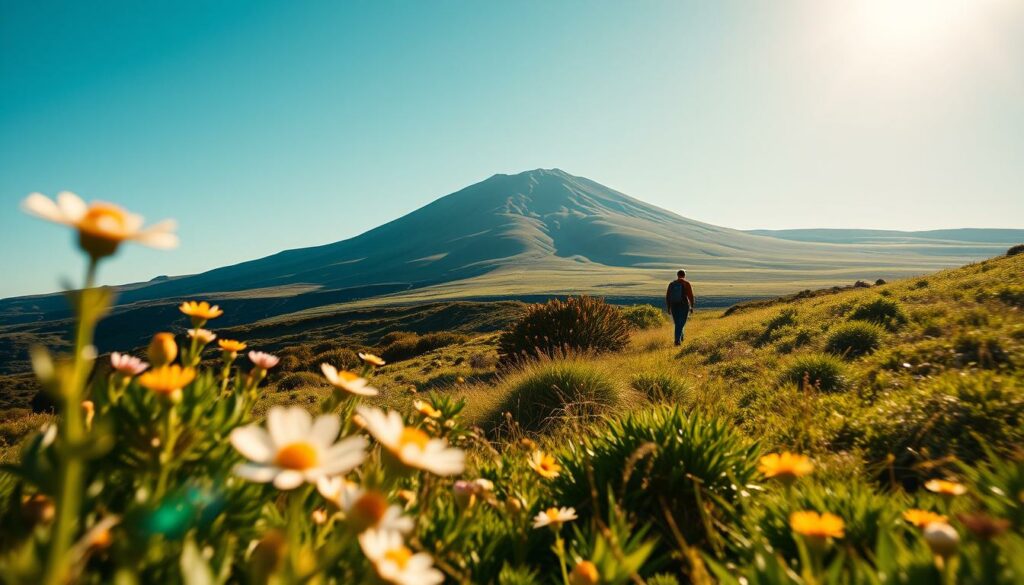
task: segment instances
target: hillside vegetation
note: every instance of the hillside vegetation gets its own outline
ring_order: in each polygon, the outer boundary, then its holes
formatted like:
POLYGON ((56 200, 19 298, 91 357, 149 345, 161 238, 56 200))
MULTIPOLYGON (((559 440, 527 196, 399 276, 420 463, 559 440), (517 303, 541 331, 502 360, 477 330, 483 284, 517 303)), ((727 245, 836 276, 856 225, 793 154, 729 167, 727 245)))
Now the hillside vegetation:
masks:
MULTIPOLYGON (((500 334, 445 331, 380 333, 356 346, 303 340, 299 322, 270 356, 203 350, 208 341, 183 339, 178 349, 154 342, 147 355, 196 374, 176 382, 169 365, 138 377, 101 365, 84 410, 88 451, 62 451, 65 417, 8 410, 0 424, 7 463, 0 474, 2 491, 0 565, 8 582, 36 582, 57 572, 83 581, 288 582, 503 583, 1020 583, 1024 572, 1024 254, 903 281, 809 294, 696 314, 682 349, 671 347, 669 326, 646 308, 607 309, 592 301, 529 311, 511 331, 560 341, 526 359, 502 360, 500 334), (251 441, 282 441, 286 416, 295 442, 309 421, 287 407, 297 405, 319 415, 313 432, 334 451, 350 458, 324 473, 294 445, 251 441), (629 327, 625 342, 593 351, 592 334, 613 323, 629 327), (78 461, 86 475, 79 492, 67 492, 68 464, 78 461), (328 376, 323 363, 359 373, 328 376), (61 561, 50 557, 65 530, 61 561), (567 306, 580 313, 568 321, 557 318, 567 306), (254 427, 268 414, 271 435, 254 427), (360 348, 389 357, 384 366, 360 348)), ((194 325, 216 325, 216 313, 185 307, 194 325)), ((62 383, 46 367, 36 366, 48 388, 62 383)))

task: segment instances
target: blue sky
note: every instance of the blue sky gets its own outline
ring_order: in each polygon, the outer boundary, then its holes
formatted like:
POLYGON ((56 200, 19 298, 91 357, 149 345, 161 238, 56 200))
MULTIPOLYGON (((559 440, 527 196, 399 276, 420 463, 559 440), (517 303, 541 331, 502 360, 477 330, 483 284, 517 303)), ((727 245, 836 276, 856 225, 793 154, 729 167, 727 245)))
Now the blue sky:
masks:
POLYGON ((1 297, 55 290, 61 276, 76 278, 82 267, 67 233, 19 213, 17 204, 30 192, 75 191, 85 198, 115 201, 152 219, 178 218, 183 245, 173 253, 127 248, 101 272, 108 284, 195 272, 276 252, 348 238, 494 173, 560 167, 694 219, 737 228, 840 227, 919 229, 950 227, 1024 227, 1024 4, 1007 0, 793 0, 774 2, 336 2, 161 2, 0 2, 0 197, 1 297))

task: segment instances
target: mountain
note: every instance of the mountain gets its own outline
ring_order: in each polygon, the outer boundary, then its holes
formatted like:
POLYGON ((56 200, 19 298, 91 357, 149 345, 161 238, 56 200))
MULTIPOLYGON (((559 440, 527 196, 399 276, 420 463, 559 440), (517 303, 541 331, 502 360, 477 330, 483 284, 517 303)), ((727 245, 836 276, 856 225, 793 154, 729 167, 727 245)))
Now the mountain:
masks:
MULTIPOLYGON (((460 299, 541 298, 554 294, 587 293, 619 298, 656 300, 678 266, 690 269, 703 299, 719 296, 731 303, 735 298, 782 293, 867 279, 917 274, 964 263, 993 253, 936 245, 923 252, 918 244, 813 242, 740 231, 688 219, 587 179, 556 169, 539 169, 512 175, 500 174, 441 198, 402 217, 353 238, 321 246, 284 251, 274 255, 193 275, 169 277, 117 287, 119 305, 98 331, 98 338, 125 347, 139 340, 144 326, 174 322, 176 302, 186 298, 207 298, 231 310, 216 323, 220 327, 286 318, 309 318, 361 306, 418 303, 460 299)), ((63 295, 51 294, 0 300, 0 356, 41 336, 53 339, 64 336, 70 315, 63 295)))
POLYGON ((794 241, 823 243, 889 246, 897 246, 904 250, 914 250, 923 254, 939 254, 946 255, 953 253, 990 256, 1003 251, 1009 246, 1024 242, 1024 229, 994 229, 968 228, 916 231, 878 230, 866 229, 819 229, 747 230, 747 233, 794 241))

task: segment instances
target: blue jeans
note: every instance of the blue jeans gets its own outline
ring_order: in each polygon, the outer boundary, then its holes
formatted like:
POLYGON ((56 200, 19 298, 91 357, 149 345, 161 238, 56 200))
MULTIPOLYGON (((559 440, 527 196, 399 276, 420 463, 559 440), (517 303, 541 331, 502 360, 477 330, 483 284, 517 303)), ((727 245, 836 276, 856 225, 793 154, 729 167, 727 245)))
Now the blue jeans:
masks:
POLYGON ((671 305, 671 312, 674 324, 674 339, 675 345, 680 345, 684 337, 684 330, 689 314, 689 307, 688 303, 679 303, 671 305))

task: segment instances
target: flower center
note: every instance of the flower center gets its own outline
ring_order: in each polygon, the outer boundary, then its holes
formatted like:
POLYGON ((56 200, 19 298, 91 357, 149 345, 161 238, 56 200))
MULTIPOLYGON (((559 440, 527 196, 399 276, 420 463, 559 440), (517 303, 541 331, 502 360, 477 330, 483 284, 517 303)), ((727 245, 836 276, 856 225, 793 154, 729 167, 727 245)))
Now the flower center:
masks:
POLYGON ((79 230, 84 231, 96 236, 120 239, 124 236, 127 220, 123 211, 115 206, 100 204, 93 204, 79 221, 77 226, 79 230))
POLYGON ((287 445, 279 450, 275 458, 275 464, 283 468, 293 470, 305 470, 314 467, 317 463, 317 451, 313 446, 305 442, 298 442, 287 445))
POLYGON ((370 491, 365 493, 353 503, 350 513, 354 522, 363 528, 367 528, 378 524, 384 516, 387 510, 388 505, 386 499, 379 493, 374 491, 370 491))
POLYGON ((410 427, 403 428, 403 430, 399 439, 399 449, 401 449, 408 445, 416 445, 420 450, 424 450, 429 442, 430 438, 426 433, 418 429, 410 427))
POLYGON ((384 554, 384 558, 393 562, 401 569, 404 569, 406 565, 412 557, 413 555, 412 551, 406 547, 402 546, 396 548, 387 550, 384 554))
POLYGON ((558 509, 554 508, 550 508, 545 511, 545 513, 551 522, 559 522, 559 513, 558 509))
POLYGON ((352 372, 346 370, 342 370, 338 372, 338 377, 345 382, 352 382, 359 379, 361 377, 356 374, 352 372))

